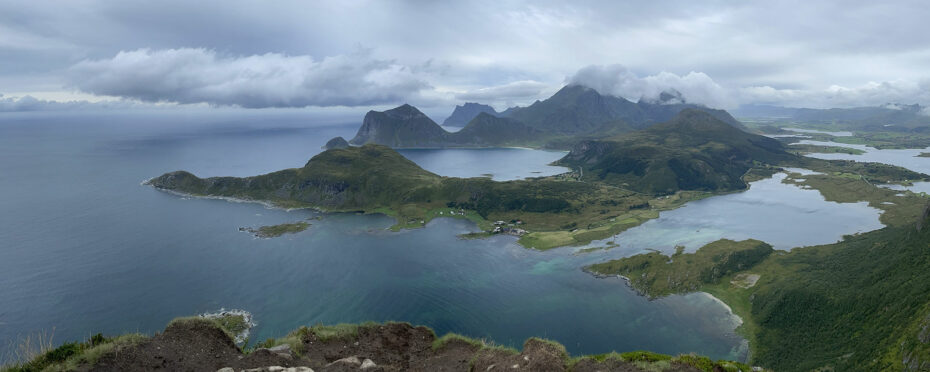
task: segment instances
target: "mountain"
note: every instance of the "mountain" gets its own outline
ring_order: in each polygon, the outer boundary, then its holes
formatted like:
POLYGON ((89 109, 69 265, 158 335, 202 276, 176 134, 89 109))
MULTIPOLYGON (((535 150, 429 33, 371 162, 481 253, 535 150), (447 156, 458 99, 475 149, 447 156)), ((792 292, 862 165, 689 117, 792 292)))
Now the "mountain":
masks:
POLYGON ((515 145, 534 143, 544 137, 545 133, 515 120, 506 118, 501 118, 482 112, 466 124, 464 128, 457 132, 447 132, 424 114, 412 106, 406 105, 382 112, 370 111, 366 116, 362 126, 350 143, 355 145, 376 144, 397 148, 411 147, 432 148, 455 147, 481 147, 515 145))
POLYGON ((800 122, 836 125, 844 129, 872 131, 880 130, 901 131, 930 131, 930 111, 925 107, 918 105, 887 104, 881 106, 846 108, 814 109, 808 108, 797 108, 763 105, 744 105, 734 112, 741 117, 787 119, 800 122))
POLYGON ((794 158, 784 150, 784 146, 774 139, 745 132, 719 119, 705 111, 689 108, 683 110, 671 120, 642 130, 617 136, 604 140, 590 140, 579 143, 558 163, 582 170, 585 179, 610 183, 645 193, 662 194, 674 193, 679 190, 700 190, 711 191, 744 189, 746 185, 740 177, 757 162, 775 164, 794 158))
POLYGON ((702 106, 684 103, 677 92, 666 92, 662 97, 666 100, 650 101, 641 100, 635 103, 619 97, 600 94, 594 89, 579 85, 569 85, 564 87, 551 97, 543 101, 538 101, 527 107, 508 109, 503 116, 524 122, 528 125, 544 131, 565 134, 582 134, 602 131, 606 128, 626 127, 630 130, 640 129, 656 123, 670 120, 682 110, 691 108, 706 111, 717 118, 735 127, 742 128, 742 125, 725 111, 707 108, 702 106))
POLYGON ((405 104, 396 108, 382 112, 370 111, 366 114, 362 125, 353 139, 348 142, 354 145, 361 145, 370 143, 379 144, 391 147, 442 147, 448 133, 427 116, 411 105, 405 104))
POLYGON ((538 139, 544 136, 543 132, 539 130, 528 126, 518 121, 507 118, 500 118, 487 113, 480 113, 473 119, 461 130, 449 135, 449 139, 451 143, 474 146, 499 146, 511 144, 515 145, 524 144, 532 140, 538 139))
POLYGON ((346 148, 350 146, 348 142, 342 137, 338 136, 328 141, 323 147, 324 150, 335 149, 339 149, 346 148))
POLYGON ((663 93, 658 100, 652 101, 641 100, 635 103, 622 98, 600 94, 596 90, 578 85, 565 86, 551 97, 543 101, 537 101, 530 106, 509 108, 504 113, 498 114, 489 106, 470 103, 458 107, 445 123, 458 122, 473 114, 461 132, 449 133, 416 108, 407 104, 383 112, 371 111, 366 114, 362 125, 353 139, 348 142, 354 145, 378 144, 396 148, 480 147, 485 146, 518 145, 538 146, 542 144, 567 148, 581 139, 603 137, 644 128, 656 123, 670 120, 683 110, 690 109, 703 111, 736 128, 743 129, 742 125, 725 111, 686 103, 679 93, 672 91, 663 93))
POLYGON ((494 108, 488 105, 473 103, 466 103, 463 105, 457 105, 451 115, 443 121, 443 126, 461 127, 467 124, 480 114, 485 113, 495 116, 499 116, 499 115, 494 108))
POLYGON ((313 157, 301 168, 287 169, 263 175, 243 178, 223 177, 199 178, 189 172, 179 171, 168 173, 147 182, 158 189, 176 191, 196 195, 205 195, 253 200, 260 200, 287 205, 310 205, 318 207, 339 209, 373 207, 388 205, 403 201, 421 189, 436 185, 442 178, 425 170, 392 149, 376 145, 327 150, 313 157))

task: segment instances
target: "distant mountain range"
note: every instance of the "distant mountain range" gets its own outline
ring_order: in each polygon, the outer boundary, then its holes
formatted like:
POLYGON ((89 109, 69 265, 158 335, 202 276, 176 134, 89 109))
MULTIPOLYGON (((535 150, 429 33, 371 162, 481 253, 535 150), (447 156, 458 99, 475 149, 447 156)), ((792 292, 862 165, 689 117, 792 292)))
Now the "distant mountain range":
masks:
POLYGON ((733 112, 739 117, 754 118, 784 119, 794 121, 811 123, 836 124, 843 128, 863 130, 909 130, 930 131, 930 112, 927 107, 917 105, 886 104, 882 106, 847 108, 815 109, 805 108, 795 108, 765 105, 744 105, 733 112))
POLYGON ((538 101, 527 107, 510 109, 506 116, 518 120, 545 131, 566 134, 584 134, 602 131, 609 128, 629 131, 646 127, 653 124, 670 120, 683 109, 690 108, 702 110, 735 127, 743 127, 740 123, 724 110, 711 109, 698 105, 683 103, 681 99, 673 100, 671 94, 662 95, 667 100, 651 101, 641 100, 635 103, 620 97, 600 94, 594 89, 579 85, 568 85, 546 100, 538 101))
POLYGON ((681 96, 672 92, 664 94, 656 101, 641 100, 635 103, 623 98, 600 94, 596 90, 578 85, 568 85, 546 100, 538 101, 527 107, 513 107, 499 114, 490 106, 473 103, 457 106, 452 115, 443 122, 447 125, 465 124, 461 132, 449 133, 414 107, 406 104, 383 112, 371 111, 366 115, 362 125, 355 137, 349 141, 352 145, 379 144, 396 148, 411 147, 475 147, 513 145, 542 146, 548 143, 557 147, 570 146, 577 139, 603 137, 633 131, 670 120, 683 110, 688 109, 700 110, 735 128, 743 129, 742 125, 726 111, 685 103, 681 96))

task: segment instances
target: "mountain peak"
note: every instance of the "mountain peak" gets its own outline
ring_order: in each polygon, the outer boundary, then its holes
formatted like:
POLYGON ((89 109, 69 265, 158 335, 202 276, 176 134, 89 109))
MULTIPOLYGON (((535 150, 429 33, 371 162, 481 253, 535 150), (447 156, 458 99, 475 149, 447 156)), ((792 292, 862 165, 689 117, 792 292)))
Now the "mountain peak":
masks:
POLYGON ((496 116, 500 115, 494 108, 488 105, 470 102, 461 105, 457 105, 451 115, 443 121, 443 125, 448 126, 461 127, 465 125, 480 114, 484 113, 496 116))
POLYGON ((353 139, 349 142, 354 145, 361 145, 371 143, 395 147, 435 147, 443 143, 448 133, 431 119, 416 108, 408 104, 404 104, 395 108, 381 112, 375 111, 369 111, 364 118, 362 125, 353 139))
POLYGON ((427 116, 415 107, 404 102, 404 104, 395 108, 388 110, 384 111, 384 113, 393 117, 402 117, 407 118, 415 116, 427 116))

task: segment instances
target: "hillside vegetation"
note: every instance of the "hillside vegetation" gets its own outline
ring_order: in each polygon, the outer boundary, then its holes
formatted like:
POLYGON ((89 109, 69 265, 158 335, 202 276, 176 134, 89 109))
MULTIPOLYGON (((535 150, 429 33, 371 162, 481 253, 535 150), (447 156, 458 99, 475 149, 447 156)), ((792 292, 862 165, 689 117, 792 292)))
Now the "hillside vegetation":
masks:
POLYGON ((629 278, 631 286, 651 297, 694 291, 706 291, 725 301, 744 321, 740 331, 750 339, 753 363, 780 371, 834 370, 849 371, 903 370, 922 371, 930 367, 930 243, 926 199, 910 194, 894 205, 877 202, 890 196, 883 191, 860 180, 836 175, 821 175, 802 182, 822 190, 827 199, 842 201, 869 200, 871 205, 886 209, 882 219, 888 226, 880 230, 849 236, 835 244, 798 248, 785 252, 773 252, 758 242, 715 242, 690 254, 680 252, 670 257, 655 252, 592 265, 586 269, 600 275, 623 275, 629 278))
POLYGON ((600 140, 592 140, 579 143, 559 164, 579 169, 583 172, 585 180, 604 182, 642 192, 657 194, 667 194, 682 190, 698 190, 711 191, 744 189, 746 185, 741 177, 752 167, 763 164, 783 164, 796 161, 798 157, 787 153, 781 143, 773 139, 744 132, 701 110, 687 109, 669 121, 635 132, 600 140))

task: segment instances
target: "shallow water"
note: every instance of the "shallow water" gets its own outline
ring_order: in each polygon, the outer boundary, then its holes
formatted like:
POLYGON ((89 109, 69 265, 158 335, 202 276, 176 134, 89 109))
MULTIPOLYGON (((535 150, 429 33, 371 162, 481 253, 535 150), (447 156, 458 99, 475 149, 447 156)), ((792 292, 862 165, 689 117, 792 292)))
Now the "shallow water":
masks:
MULTIPOLYGON (((315 124, 312 117, 292 113, 267 117, 156 115, 6 115, 0 119, 0 263, 0 346, 29 333, 54 329, 56 342, 85 338, 92 333, 152 332, 162 329, 171 318, 228 308, 251 310, 258 325, 252 335, 253 341, 281 335, 303 324, 396 320, 433 326, 438 333, 455 332, 517 346, 528 336, 550 337, 564 343, 573 354, 646 349, 667 353, 697 352, 716 358, 739 358, 745 354, 745 341, 734 334, 735 320, 726 308, 701 293, 649 301, 631 291, 620 279, 597 279, 579 270, 590 257, 573 256, 570 248, 537 253, 516 245, 512 237, 501 236, 483 240, 458 240, 455 235, 475 230, 474 224, 460 220, 436 219, 423 229, 394 232, 384 231, 393 221, 383 216, 327 215, 304 232, 273 239, 257 239, 237 228, 292 222, 316 216, 315 212, 267 209, 257 204, 180 197, 140 185, 141 180, 182 168, 203 176, 246 176, 302 165, 332 136, 352 136, 358 124, 315 124)), ((472 167, 472 171, 505 176, 519 173, 497 166, 512 163, 516 152, 508 150, 505 158, 472 167)), ((448 174, 459 166, 437 164, 433 171, 448 174)), ((486 160, 498 152, 480 150, 486 160)))
POLYGON ((784 127, 783 130, 791 131, 800 133, 821 134, 825 134, 837 137, 846 137, 855 135, 851 132, 847 131, 834 131, 836 132, 807 129, 793 128, 784 127))
MULTIPOLYGON (((687 252, 691 252, 710 242, 724 238, 735 240, 754 239, 765 241, 777 249, 787 250, 796 247, 833 243, 842 239, 843 235, 875 230, 884 226, 879 222, 880 210, 868 206, 866 202, 854 203, 838 203, 826 201, 818 191, 780 182, 787 176, 782 172, 771 178, 754 182, 748 191, 713 197, 689 203, 677 209, 660 213, 659 217, 625 231, 611 238, 593 242, 589 246, 602 246, 611 240, 618 245, 605 254, 626 256, 654 249, 667 253, 673 253, 677 245, 685 246, 687 252)), ((812 174, 804 170, 791 169, 803 173, 812 174)))
POLYGON ((797 144, 807 144, 823 146, 831 146, 851 148, 865 151, 865 153, 858 155, 838 153, 815 153, 807 155, 811 157, 830 160, 850 160, 862 162, 875 162, 899 166, 921 173, 930 174, 930 158, 916 156, 923 152, 930 152, 930 148, 922 149, 878 149, 864 145, 839 143, 835 142, 823 141, 802 140, 797 144))

